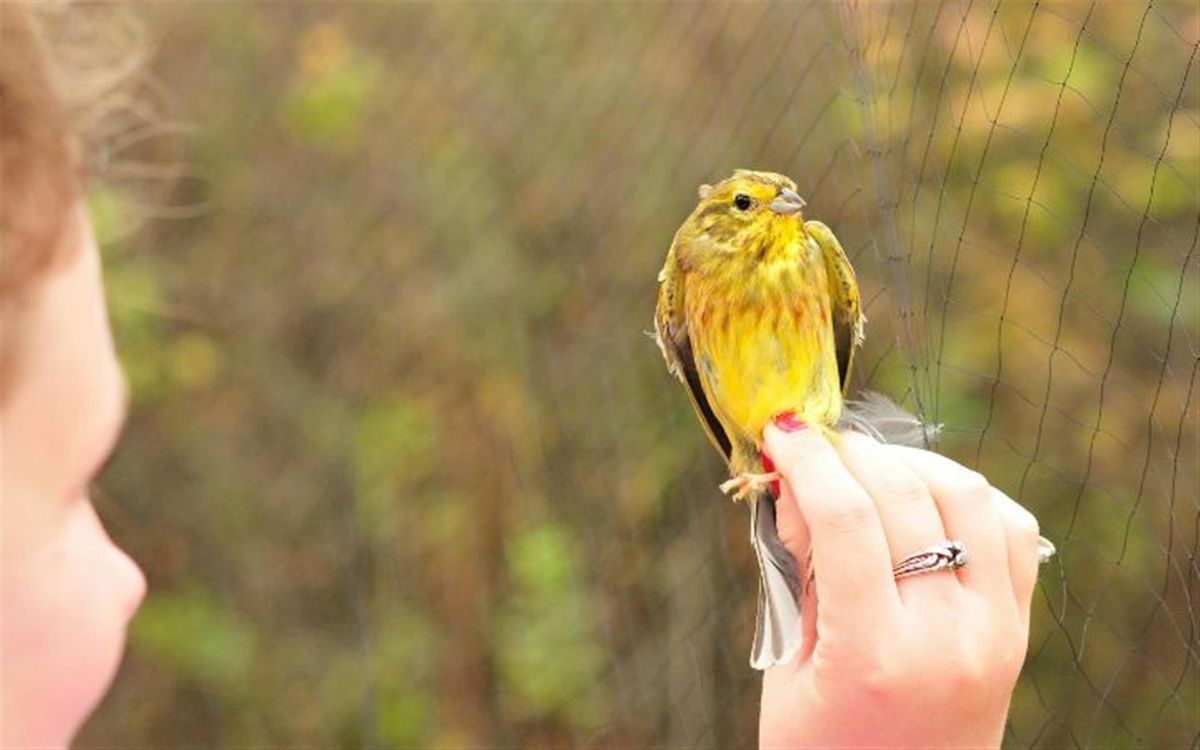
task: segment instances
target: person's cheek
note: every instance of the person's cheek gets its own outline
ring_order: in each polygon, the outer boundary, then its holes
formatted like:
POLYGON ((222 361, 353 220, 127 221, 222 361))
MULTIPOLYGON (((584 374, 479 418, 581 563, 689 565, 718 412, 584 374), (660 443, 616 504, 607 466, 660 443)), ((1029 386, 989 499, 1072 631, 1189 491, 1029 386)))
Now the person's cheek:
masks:
POLYGON ((145 595, 146 583, 143 573, 129 556, 113 542, 104 529, 91 503, 84 500, 78 532, 81 536, 73 546, 81 552, 80 589, 81 606, 75 613, 81 650, 76 663, 81 671, 76 705, 83 709, 71 732, 79 726, 104 695, 116 672, 124 649, 127 625, 145 595))
POLYGON ((109 671, 114 671, 124 645, 126 627, 146 594, 146 581, 142 571, 127 553, 116 545, 108 535, 90 501, 83 500, 84 518, 81 531, 84 537, 78 544, 79 550, 85 550, 89 561, 87 573, 89 579, 92 602, 88 612, 95 617, 91 630, 97 633, 108 648, 104 649, 111 654, 112 667, 109 671))
POLYGON ((133 559, 122 549, 115 544, 107 534, 90 503, 88 509, 94 523, 99 540, 95 547, 97 567, 102 569, 106 587, 111 593, 110 601, 115 609, 114 616, 122 628, 128 623, 140 605, 146 593, 147 583, 143 572, 133 559))
POLYGON ((126 626, 145 593, 145 578, 134 562, 112 542, 104 530, 89 501, 82 499, 76 501, 59 542, 55 544, 44 568, 45 574, 40 576, 43 586, 36 637, 40 678, 39 721, 52 745, 68 741, 103 697, 117 669, 124 647, 126 626))

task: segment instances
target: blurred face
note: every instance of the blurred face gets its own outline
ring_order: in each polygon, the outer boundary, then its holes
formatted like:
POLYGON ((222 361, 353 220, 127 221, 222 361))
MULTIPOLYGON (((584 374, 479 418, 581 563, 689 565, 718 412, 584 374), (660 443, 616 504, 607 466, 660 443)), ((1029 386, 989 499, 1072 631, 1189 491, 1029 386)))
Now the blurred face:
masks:
POLYGON ((99 255, 82 205, 63 240, 79 245, 68 261, 40 282, 20 319, 21 339, 16 370, 0 419, 0 636, 0 745, 65 746, 106 690, 119 662, 127 623, 144 595, 145 581, 136 564, 106 535, 88 496, 88 486, 115 444, 124 418, 125 384, 114 352, 101 283, 99 255))

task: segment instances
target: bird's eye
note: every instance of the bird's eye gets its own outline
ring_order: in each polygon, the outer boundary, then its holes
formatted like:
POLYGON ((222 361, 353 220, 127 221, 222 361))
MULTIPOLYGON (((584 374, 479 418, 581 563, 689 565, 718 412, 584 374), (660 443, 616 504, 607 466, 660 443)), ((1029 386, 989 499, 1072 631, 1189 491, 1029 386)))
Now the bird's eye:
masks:
POLYGON ((746 194, 737 194, 734 199, 734 205, 738 210, 745 211, 751 207, 752 203, 752 199, 746 194))

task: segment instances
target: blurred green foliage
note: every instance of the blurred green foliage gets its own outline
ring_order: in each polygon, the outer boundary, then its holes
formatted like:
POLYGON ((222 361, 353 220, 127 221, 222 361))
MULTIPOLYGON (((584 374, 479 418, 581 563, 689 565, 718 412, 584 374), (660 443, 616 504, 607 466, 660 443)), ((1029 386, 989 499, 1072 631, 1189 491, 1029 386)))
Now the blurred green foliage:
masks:
POLYGON ((129 637, 154 658, 159 659, 182 676, 214 691, 217 695, 235 697, 246 690, 250 663, 255 647, 255 633, 212 594, 198 589, 157 597, 148 602, 129 637))
POLYGON ((585 731, 601 727, 607 716, 602 695, 588 689, 600 680, 607 655, 595 635, 604 612, 586 592, 577 541, 564 529, 545 522, 514 536, 508 543, 505 557, 514 582, 512 592, 500 606, 496 624, 496 650, 499 673, 513 694, 513 713, 520 719, 561 718, 573 729, 585 731))
POLYGON ((145 6, 155 44, 153 101, 189 130, 151 129, 136 143, 171 168, 101 174, 89 197, 104 253, 112 316, 134 399, 124 443, 105 477, 101 515, 148 573, 151 594, 133 625, 124 669, 79 746, 730 747, 754 744, 759 680, 747 667, 755 589, 744 519, 715 492, 722 469, 648 337, 658 266, 699 185, 743 166, 788 172, 851 253, 865 288, 870 322, 861 380, 947 425, 941 448, 1035 510, 1061 555, 1043 574, 1026 673, 1014 699, 1009 738, 1012 745, 1170 746, 1190 743, 1197 730, 1196 593, 1197 495, 1196 356, 1200 325, 1195 253, 1200 151, 1196 8, 1182 3, 696 4, 376 4, 218 2, 145 6))

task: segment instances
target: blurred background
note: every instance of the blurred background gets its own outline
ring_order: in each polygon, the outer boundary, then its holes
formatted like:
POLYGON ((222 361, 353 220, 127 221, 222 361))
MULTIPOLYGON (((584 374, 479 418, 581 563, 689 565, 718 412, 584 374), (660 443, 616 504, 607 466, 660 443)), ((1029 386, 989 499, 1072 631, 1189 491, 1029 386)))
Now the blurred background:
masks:
POLYGON ((945 427, 937 449, 977 469, 1036 513, 1060 554, 1042 573, 1027 667, 1015 696, 1006 742, 1013 747, 1187 747, 1198 743, 1198 428, 1200 136, 1196 5, 1178 2, 969 3, 596 4, 165 3, 128 6, 101 28, 145 59, 136 94, 111 101, 90 195, 103 246, 112 313, 134 400, 124 443, 101 479, 100 515, 146 570, 151 586, 114 688, 79 740, 80 747, 736 747, 755 743, 760 675, 747 668, 756 585, 745 514, 718 495, 723 469, 649 337, 658 267, 699 186, 743 166, 786 172, 851 253, 868 301, 867 341, 856 386, 881 390, 945 427))

